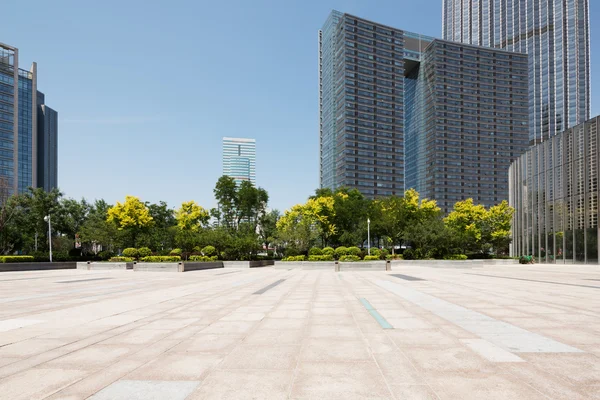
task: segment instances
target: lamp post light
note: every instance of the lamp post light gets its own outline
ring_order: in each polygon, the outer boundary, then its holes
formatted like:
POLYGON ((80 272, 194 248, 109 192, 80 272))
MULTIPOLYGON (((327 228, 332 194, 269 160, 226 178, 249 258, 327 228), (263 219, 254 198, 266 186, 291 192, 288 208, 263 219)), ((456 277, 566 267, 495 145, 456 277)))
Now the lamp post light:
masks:
POLYGON ((49 259, 51 263, 52 261, 52 251, 51 232, 51 220, 50 215, 48 215, 44 217, 44 221, 47 222, 48 222, 48 231, 49 249, 49 259))
POLYGON ((367 242, 368 250, 368 255, 370 255, 370 220, 368 217, 367 221, 368 225, 368 244, 367 242))

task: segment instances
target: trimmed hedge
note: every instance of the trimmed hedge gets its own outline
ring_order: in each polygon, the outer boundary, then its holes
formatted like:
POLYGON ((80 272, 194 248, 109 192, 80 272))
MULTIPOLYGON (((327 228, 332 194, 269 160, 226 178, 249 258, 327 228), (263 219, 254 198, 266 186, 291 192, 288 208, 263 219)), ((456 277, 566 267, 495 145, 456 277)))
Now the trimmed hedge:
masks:
POLYGON ((139 257, 139 253, 138 249, 134 248, 126 248, 122 251, 122 255, 125 257, 128 257, 135 258, 139 257))
POLYGON ((181 261, 181 257, 177 256, 146 256, 148 257, 144 257, 140 260, 143 262, 149 262, 153 263, 160 262, 179 262, 181 261))
POLYGON ((335 249, 335 255, 338 257, 340 257, 348 254, 348 248, 344 246, 340 246, 335 249))
POLYGON ((340 257, 339 261, 351 262, 360 261, 360 257, 355 255, 345 255, 340 257))
POLYGON ((347 248, 347 255, 360 256, 362 251, 361 250, 361 249, 355 246, 353 246, 347 248))
POLYGON ((323 250, 317 247, 314 247, 309 250, 309 256, 319 256, 323 255, 323 250))
POLYGON ((284 261, 294 261, 298 262, 305 261, 305 257, 304 255, 301 255, 297 256, 293 256, 287 257, 281 260, 284 261))
POLYGON ((376 248, 371 248, 370 251, 370 256, 375 256, 379 258, 380 257, 382 253, 380 249, 376 248))
POLYGON ((136 260, 132 257, 113 257, 109 259, 109 262, 132 262, 136 260))
POLYGON ((312 255, 308 257, 308 261, 334 261, 334 257, 331 255, 312 255))
POLYGON ((198 262, 213 262, 218 260, 218 257, 216 256, 205 256, 193 255, 189 257, 189 261, 198 262))
POLYGON ((444 257, 444 260, 466 260, 468 259, 467 255, 461 254, 452 254, 454 255, 449 255, 444 257))
POLYGON ((322 254, 325 255, 329 255, 334 256, 335 252, 335 250, 331 247, 326 247, 322 249, 322 254))
POLYGON ((152 251, 150 248, 146 247, 142 247, 138 249, 138 257, 144 258, 143 257, 151 256, 152 255, 152 251))
POLYGON ((181 256, 182 252, 182 250, 178 248, 171 250, 169 254, 171 256, 181 256))
POLYGON ((0 256, 0 263, 11 263, 30 262, 34 262, 34 257, 32 256, 0 256))
POLYGON ((205 256, 210 256, 208 257, 215 255, 216 251, 215 247, 210 245, 208 245, 203 248, 202 247, 201 253, 205 256))
POLYGON ((368 255, 364 257, 364 260, 367 261, 375 261, 380 259, 379 256, 373 255, 368 255))

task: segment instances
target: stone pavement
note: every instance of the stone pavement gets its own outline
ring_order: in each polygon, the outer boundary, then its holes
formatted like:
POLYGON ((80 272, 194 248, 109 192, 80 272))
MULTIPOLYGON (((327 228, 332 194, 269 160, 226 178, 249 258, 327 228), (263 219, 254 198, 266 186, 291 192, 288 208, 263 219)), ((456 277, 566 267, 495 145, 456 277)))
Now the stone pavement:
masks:
POLYGON ((306 399, 600 399, 600 268, 594 266, 498 266, 491 268, 436 268, 395 266, 393 272, 347 272, 264 269, 254 270, 213 270, 183 273, 162 273, 119 271, 46 271, 0 273, 0 399, 30 399, 306 399))

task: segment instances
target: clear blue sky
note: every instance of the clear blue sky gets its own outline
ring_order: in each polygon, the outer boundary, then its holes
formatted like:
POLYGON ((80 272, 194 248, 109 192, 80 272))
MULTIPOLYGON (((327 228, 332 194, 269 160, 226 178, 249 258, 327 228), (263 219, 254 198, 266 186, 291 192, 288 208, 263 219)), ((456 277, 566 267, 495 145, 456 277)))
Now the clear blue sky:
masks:
MULTIPOLYGON (((396 0, 329 1, 325 0, 212 0, 105 0, 99 1, 65 0, 43 1, 2 0, 2 22, 0 26, 0 41, 19 48, 21 65, 27 68, 32 61, 38 62, 39 89, 45 93, 47 104, 59 111, 59 186, 68 197, 103 198, 112 203, 131 193, 153 203, 163 199, 173 207, 192 198, 205 207, 214 207, 212 189, 221 172, 221 138, 225 136, 257 138, 257 184, 269 191, 272 207, 283 210, 306 199, 318 185, 318 31, 332 8, 403 29, 437 37, 441 36, 441 0, 400 1, 396 0)), ((592 115, 600 114, 597 98, 600 93, 596 72, 600 63, 600 34, 592 26, 592 115)), ((591 3, 591 21, 600 21, 600 8, 591 3)))

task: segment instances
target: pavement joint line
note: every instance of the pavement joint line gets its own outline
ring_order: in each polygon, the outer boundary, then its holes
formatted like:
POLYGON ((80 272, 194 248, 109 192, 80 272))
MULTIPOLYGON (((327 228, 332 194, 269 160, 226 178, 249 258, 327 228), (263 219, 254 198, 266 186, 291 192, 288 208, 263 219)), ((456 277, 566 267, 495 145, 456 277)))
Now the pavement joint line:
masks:
POLYGON ((581 350, 527 330, 467 308, 447 301, 429 294, 385 280, 378 280, 374 282, 379 286, 420 307, 431 312, 436 315, 510 352, 523 353, 584 353, 581 350))
POLYGON ((106 280, 113 279, 115 278, 108 277, 105 277, 101 278, 94 278, 78 280, 61 281, 57 281, 53 283, 71 283, 84 282, 91 281, 106 280))
POLYGON ((285 281, 285 279, 279 279, 279 280, 272 283, 264 287, 253 293, 255 295, 260 295, 273 288, 285 281))
POLYGON ((579 287, 588 288, 600 289, 600 286, 597 286, 583 285, 566 283, 549 281, 535 280, 528 279, 522 278, 508 277, 493 275, 467 273, 468 275, 472 275, 490 277, 503 279, 507 279, 523 281, 542 283, 546 283, 559 285, 579 287))
POLYGON ((374 308, 372 306, 368 301, 368 300, 364 298, 359 298, 360 301, 370 314, 378 323, 383 329, 393 329, 394 327, 374 308))
POLYGON ((425 281, 425 279, 420 278, 407 275, 399 274, 390 274, 390 276, 391 276, 402 279, 408 281, 425 281))

